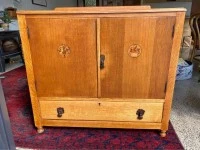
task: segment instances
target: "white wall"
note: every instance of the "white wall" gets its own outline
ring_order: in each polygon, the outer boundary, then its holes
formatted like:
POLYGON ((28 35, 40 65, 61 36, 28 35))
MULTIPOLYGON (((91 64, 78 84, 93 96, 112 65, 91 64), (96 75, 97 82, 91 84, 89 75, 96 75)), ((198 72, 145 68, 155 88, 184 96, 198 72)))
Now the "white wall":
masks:
MULTIPOLYGON (((58 7, 68 7, 66 6, 75 7, 73 6, 77 7, 77 0, 54 0, 54 6, 58 7)), ((54 9, 56 7, 52 8, 54 9)), ((51 1, 53 0, 49 0, 51 1)))
POLYGON ((20 0, 20 2, 18 2, 14 0, 13 1, 13 5, 14 3, 15 8, 17 8, 17 10, 40 10, 53 9, 53 1, 55 0, 47 0, 47 7, 37 5, 33 4, 32 5, 32 0, 20 0))
POLYGON ((9 7, 13 7, 13 0, 0 0, 0 10, 4 10, 4 8, 9 7))
POLYGON ((60 6, 64 7, 73 6, 71 7, 76 6, 77 6, 77 1, 75 0, 46 0, 47 2, 47 7, 36 5, 32 4, 32 0, 19 0, 22 2, 18 2, 15 0, 13 0, 14 6, 19 10, 51 10, 55 8, 56 7, 62 7, 60 6))
MULTIPOLYGON (((71 6, 72 7, 76 7, 77 5, 77 0, 46 0, 47 2, 47 7, 36 5, 32 4, 32 0, 0 0, 0 10, 4 10, 4 8, 10 7, 14 7, 18 9, 16 10, 51 10, 55 8, 56 7, 67 7, 71 6)), ((16 20, 12 20, 14 21, 10 24, 10 30, 18 30, 18 24, 16 20)))
POLYGON ((75 0, 46 0, 47 2, 47 7, 36 5, 32 4, 32 0, 0 0, 0 10, 4 10, 4 8, 10 7, 14 7, 18 9, 19 10, 50 10, 55 8, 56 7, 66 7, 71 6, 71 7, 75 6, 76 7, 77 5, 77 1, 75 0))

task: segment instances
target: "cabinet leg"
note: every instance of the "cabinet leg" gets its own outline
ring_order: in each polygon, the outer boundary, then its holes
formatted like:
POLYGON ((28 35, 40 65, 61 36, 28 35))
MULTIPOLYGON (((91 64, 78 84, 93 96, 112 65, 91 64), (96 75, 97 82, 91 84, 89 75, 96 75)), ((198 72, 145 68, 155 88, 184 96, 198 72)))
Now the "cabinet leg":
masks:
POLYGON ((44 128, 42 127, 38 127, 37 130, 38 133, 43 133, 44 132, 44 128))
POLYGON ((160 135, 162 137, 166 137, 166 131, 161 130, 160 135))

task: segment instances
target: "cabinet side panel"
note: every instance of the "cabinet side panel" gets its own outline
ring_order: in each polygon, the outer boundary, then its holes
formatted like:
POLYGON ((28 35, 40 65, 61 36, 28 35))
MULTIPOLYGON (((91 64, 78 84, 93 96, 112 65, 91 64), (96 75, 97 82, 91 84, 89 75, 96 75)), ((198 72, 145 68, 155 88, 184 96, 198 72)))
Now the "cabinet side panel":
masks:
POLYGON ((171 55, 170 62, 169 70, 168 81, 166 94, 165 99, 163 114, 162 124, 162 128, 160 128, 164 131, 168 130, 168 126, 169 122, 171 109, 172 101, 174 90, 175 81, 176 77, 176 73, 178 61, 180 49, 181 42, 183 30, 184 21, 185 17, 185 12, 178 12, 176 17, 176 21, 174 37, 173 42, 171 55))
POLYGON ((31 100, 33 113, 34 116, 35 126, 39 128, 42 126, 41 119, 40 109, 39 102, 37 98, 37 96, 35 84, 35 80, 32 63, 32 57, 31 57, 29 41, 27 32, 26 17, 25 15, 18 15, 18 21, 20 30, 20 34, 22 43, 23 54, 25 59, 25 64, 27 76, 29 88, 31 100))

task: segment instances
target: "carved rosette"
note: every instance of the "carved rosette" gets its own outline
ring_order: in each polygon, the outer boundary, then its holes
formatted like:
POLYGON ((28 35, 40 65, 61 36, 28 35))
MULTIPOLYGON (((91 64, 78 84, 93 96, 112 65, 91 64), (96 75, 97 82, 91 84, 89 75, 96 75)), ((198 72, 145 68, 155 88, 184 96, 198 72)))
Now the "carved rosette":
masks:
POLYGON ((64 57, 68 56, 69 55, 71 51, 69 47, 64 44, 63 44, 59 46, 58 49, 59 54, 63 56, 64 57))
POLYGON ((133 46, 132 44, 128 50, 128 55, 134 58, 136 58, 140 56, 141 54, 141 47, 139 45, 135 44, 133 46))

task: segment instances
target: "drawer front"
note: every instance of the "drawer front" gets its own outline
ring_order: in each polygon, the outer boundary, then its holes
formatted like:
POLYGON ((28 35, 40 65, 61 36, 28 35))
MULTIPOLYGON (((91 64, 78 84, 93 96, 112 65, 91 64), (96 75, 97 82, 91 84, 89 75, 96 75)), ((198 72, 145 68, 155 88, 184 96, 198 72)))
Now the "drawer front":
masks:
POLYGON ((91 101, 40 101, 41 110, 42 118, 45 119, 57 119, 78 120, 88 120, 111 121, 132 121, 153 122, 161 122, 162 116, 163 107, 163 103, 150 103, 128 102, 119 102, 91 101), (145 110, 144 115, 142 115, 142 110, 145 110))

